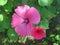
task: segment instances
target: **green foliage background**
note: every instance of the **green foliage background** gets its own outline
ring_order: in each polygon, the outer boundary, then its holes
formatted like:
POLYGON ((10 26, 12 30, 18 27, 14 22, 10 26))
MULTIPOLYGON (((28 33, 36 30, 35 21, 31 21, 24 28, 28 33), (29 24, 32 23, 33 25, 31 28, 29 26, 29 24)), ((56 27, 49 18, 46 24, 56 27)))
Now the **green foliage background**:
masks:
POLYGON ((24 43, 29 45, 27 42, 28 41, 29 41, 31 45, 38 45, 39 43, 43 45, 60 45, 60 0, 0 0, 0 41, 1 45, 21 45, 19 44, 23 45, 22 44, 25 39, 21 37, 18 36, 14 30, 13 28, 12 30, 11 24, 12 14, 14 13, 14 9, 19 5, 23 5, 26 4, 30 6, 31 8, 33 6, 34 7, 38 10, 41 16, 41 20, 39 24, 36 25, 40 25, 38 26, 45 28, 46 30, 45 29, 46 35, 47 36, 43 39, 38 41, 39 40, 27 40, 26 39, 26 43, 24 43), (31 43, 31 41, 32 41, 32 42, 31 43), (35 41, 35 42, 34 43, 34 41, 35 41))

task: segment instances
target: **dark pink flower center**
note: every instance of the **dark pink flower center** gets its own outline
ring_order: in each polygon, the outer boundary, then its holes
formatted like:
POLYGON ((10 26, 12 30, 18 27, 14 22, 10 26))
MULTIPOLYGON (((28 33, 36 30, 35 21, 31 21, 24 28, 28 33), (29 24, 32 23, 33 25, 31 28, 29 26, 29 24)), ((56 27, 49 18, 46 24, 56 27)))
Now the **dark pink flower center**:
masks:
POLYGON ((38 33, 36 34, 40 34, 40 30, 35 31, 38 33))
POLYGON ((25 18, 24 21, 24 23, 28 24, 29 23, 29 19, 27 18, 25 18))

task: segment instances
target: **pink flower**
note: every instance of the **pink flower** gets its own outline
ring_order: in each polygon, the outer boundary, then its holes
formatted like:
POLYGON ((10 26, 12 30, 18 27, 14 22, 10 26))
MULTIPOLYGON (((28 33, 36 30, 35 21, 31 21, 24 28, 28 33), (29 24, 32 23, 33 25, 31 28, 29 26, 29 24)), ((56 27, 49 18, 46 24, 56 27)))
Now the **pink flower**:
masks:
POLYGON ((37 26, 38 27, 35 27, 32 31, 32 36, 33 38, 38 40, 44 38, 45 36, 44 28, 41 28, 37 26))
POLYGON ((12 16, 12 20, 11 24, 13 28, 15 28, 16 33, 21 36, 24 37, 30 35, 31 35, 31 31, 33 28, 32 24, 38 24, 40 21, 40 15, 36 8, 32 7, 31 8, 27 5, 22 5, 24 6, 18 6, 15 10, 15 12, 12 16))

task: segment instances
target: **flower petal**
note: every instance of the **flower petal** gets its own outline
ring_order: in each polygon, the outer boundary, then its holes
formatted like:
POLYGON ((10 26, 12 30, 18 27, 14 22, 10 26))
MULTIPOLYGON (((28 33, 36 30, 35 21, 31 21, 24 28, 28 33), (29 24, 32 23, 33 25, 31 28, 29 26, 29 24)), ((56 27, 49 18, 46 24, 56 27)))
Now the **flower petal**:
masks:
POLYGON ((27 30, 26 25, 27 24, 20 24, 20 25, 15 27, 15 30, 17 34, 23 37, 25 37, 27 34, 26 28, 27 30))
POLYGON ((27 24, 27 25, 23 23, 21 24, 20 25, 15 27, 15 30, 17 34, 23 37, 30 36, 31 36, 32 32, 31 32, 33 28, 31 23, 27 24))
POLYGON ((38 24, 40 22, 40 18, 41 18, 39 13, 36 8, 32 7, 28 10, 28 11, 26 16, 30 18, 30 21, 34 24, 38 24))
POLYGON ((12 17, 12 22, 11 23, 12 27, 15 27, 24 21, 23 19, 14 13, 12 17))
POLYGON ((29 23, 27 26, 27 36, 31 36, 33 28, 32 23, 29 23))
POLYGON ((15 10, 15 11, 19 16, 24 17, 24 16, 26 12, 30 7, 26 5, 22 5, 24 6, 18 6, 15 10))

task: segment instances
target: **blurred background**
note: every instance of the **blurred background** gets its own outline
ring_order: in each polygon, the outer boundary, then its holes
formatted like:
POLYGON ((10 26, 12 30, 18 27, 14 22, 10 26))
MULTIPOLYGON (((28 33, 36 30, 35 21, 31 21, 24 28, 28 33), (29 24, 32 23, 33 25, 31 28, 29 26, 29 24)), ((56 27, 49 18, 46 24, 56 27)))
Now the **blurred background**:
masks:
POLYGON ((60 45, 60 0, 0 0, 0 45, 60 45), (13 28, 12 29, 11 24, 12 14, 14 13, 14 9, 19 5, 29 5, 31 7, 35 7, 39 12, 41 16, 41 20, 39 24, 37 24, 41 27, 45 28, 46 36, 46 37, 40 40, 32 40, 27 38, 25 42, 24 41, 25 39, 17 35, 13 28))

